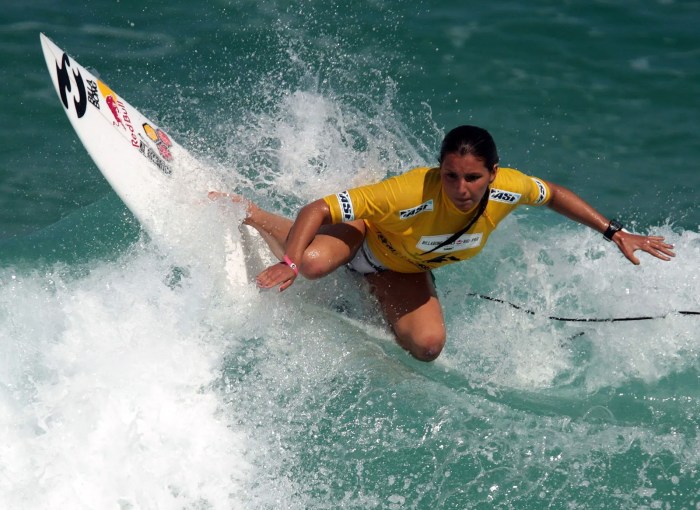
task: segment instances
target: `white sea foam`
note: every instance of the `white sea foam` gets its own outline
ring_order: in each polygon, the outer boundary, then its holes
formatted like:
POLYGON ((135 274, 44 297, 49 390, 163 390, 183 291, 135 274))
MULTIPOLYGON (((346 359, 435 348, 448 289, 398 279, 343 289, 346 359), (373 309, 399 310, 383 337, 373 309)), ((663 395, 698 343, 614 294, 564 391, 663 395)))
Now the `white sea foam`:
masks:
MULTIPOLYGON (((450 364, 460 364, 470 377, 509 387, 522 388, 544 388, 582 378, 589 391, 639 380, 654 383, 667 376, 696 368, 700 355, 700 340, 695 333, 697 317, 677 315, 675 311, 700 311, 697 289, 700 281, 698 244, 700 240, 697 233, 686 231, 679 234, 666 227, 654 228, 654 233, 664 236, 676 246, 677 257, 668 263, 638 251, 641 266, 635 266, 625 259, 614 245, 603 242, 598 234, 576 227, 550 227, 543 231, 523 230, 518 225, 528 220, 519 215, 517 219, 509 219, 478 259, 468 262, 474 270, 463 273, 461 267, 449 267, 442 289, 452 298, 461 286, 511 302, 536 313, 532 315, 507 305, 478 300, 468 307, 461 305, 453 306, 447 323, 451 333, 447 359, 454 356, 450 364), (552 321, 549 316, 565 318, 609 318, 660 317, 653 320, 584 323, 552 321), (489 279, 471 277, 481 272, 491 274, 489 279)), ((532 210, 528 215, 541 214, 532 210)))
POLYGON ((186 507, 241 508, 242 491, 250 470, 247 452, 251 446, 245 434, 231 425, 236 417, 230 408, 224 414, 212 382, 217 378, 223 353, 233 346, 222 343, 219 327, 234 327, 242 318, 230 309, 223 323, 215 286, 199 273, 177 281, 167 258, 144 246, 112 263, 100 263, 80 268, 57 267, 45 273, 19 273, 4 268, 0 273, 0 344, 2 364, 0 374, 0 426, 5 437, 0 472, 0 507, 31 509, 64 508, 181 508, 186 507))

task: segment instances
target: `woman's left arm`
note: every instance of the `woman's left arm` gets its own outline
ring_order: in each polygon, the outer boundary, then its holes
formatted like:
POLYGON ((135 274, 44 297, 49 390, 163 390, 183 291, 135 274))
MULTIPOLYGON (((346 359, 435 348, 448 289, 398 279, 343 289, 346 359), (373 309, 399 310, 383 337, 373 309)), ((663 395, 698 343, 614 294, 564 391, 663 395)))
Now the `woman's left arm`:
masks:
MULTIPOLYGON (((577 195, 568 189, 550 182, 546 182, 551 192, 551 198, 548 205, 551 209, 571 219, 589 227, 601 233, 606 233, 612 222, 596 210, 577 195)), ((664 242, 664 237, 658 236, 646 236, 633 234, 619 229, 610 236, 611 241, 615 243, 626 258, 637 266, 641 261, 633 254, 638 250, 644 251, 662 260, 668 261, 675 256, 672 245, 664 242)))

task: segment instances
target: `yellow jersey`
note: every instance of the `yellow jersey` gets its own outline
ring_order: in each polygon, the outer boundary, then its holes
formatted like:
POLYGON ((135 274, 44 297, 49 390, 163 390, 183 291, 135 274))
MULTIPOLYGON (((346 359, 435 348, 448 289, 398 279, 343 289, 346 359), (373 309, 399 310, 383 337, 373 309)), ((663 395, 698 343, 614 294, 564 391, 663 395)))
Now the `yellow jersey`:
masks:
POLYGON ((499 168, 490 189, 488 202, 483 213, 470 229, 453 242, 430 251, 464 228, 478 212, 478 205, 468 212, 461 212, 445 194, 442 187, 439 168, 420 167, 377 183, 359 187, 324 197, 331 211, 333 223, 337 223, 363 219, 367 227, 366 242, 372 253, 385 267, 398 272, 412 273, 425 271, 473 257, 481 251, 489 236, 501 221, 519 205, 544 205, 551 199, 551 191, 545 182, 510 168, 499 168))

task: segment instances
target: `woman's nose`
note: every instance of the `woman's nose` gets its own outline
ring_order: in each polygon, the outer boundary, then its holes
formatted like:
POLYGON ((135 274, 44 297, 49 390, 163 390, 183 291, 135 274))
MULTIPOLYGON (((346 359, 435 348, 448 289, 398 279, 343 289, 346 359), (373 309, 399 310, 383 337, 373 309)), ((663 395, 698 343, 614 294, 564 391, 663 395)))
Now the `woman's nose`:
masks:
POLYGON ((459 183, 459 188, 458 186, 459 193, 465 195, 465 194, 469 194, 469 190, 468 183, 464 180, 460 180, 459 183))

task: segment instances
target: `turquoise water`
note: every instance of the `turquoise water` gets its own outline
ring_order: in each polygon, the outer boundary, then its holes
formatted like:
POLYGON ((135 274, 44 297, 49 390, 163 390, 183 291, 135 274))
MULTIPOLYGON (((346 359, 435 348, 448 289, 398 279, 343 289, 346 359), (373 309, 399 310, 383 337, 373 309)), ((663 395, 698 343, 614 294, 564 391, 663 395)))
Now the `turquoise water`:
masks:
POLYGON ((697 211, 700 101, 700 2, 449 2, 137 2, 35 2, 6 6, 0 16, 0 119, 0 426, 4 439, 0 457, 0 508, 271 508, 558 509, 700 508, 700 338, 696 317, 671 314, 659 320, 588 324, 551 321, 545 317, 625 317, 700 310, 700 216, 697 211), (476 123, 492 131, 503 163, 573 189, 605 213, 640 231, 664 235, 676 245, 677 258, 669 264, 642 255, 642 266, 632 266, 598 235, 546 211, 523 209, 503 224, 478 259, 435 272, 450 335, 444 354, 433 364, 415 363, 377 329, 362 281, 342 271, 320 282, 301 282, 285 293, 224 292, 215 272, 204 263, 183 267, 177 256, 152 242, 95 169, 62 112, 41 56, 39 32, 45 33, 202 160, 212 187, 236 190, 277 211, 292 215, 302 203, 328 193, 434 161, 443 132, 459 123, 476 123), (365 312, 362 328, 314 305, 325 302, 365 312), (531 308, 535 315, 468 296, 480 292, 531 308))

